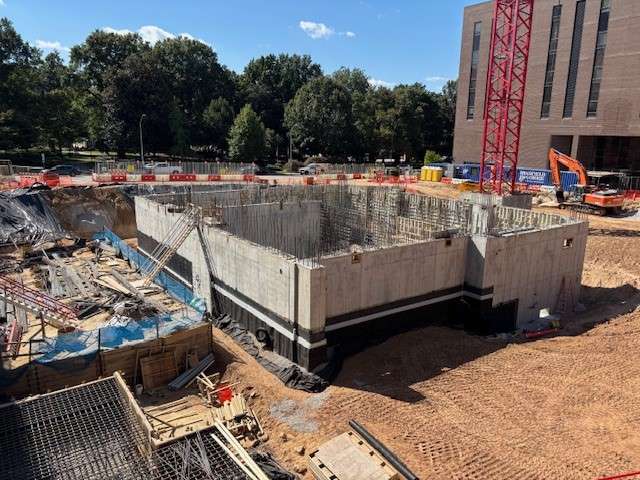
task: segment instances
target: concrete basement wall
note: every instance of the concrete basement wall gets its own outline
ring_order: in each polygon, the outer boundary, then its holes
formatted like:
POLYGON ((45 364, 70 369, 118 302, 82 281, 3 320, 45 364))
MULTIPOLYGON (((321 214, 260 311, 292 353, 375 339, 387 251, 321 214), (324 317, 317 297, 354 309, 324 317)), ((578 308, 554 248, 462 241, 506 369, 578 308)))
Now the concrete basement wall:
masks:
POLYGON ((515 300, 518 300, 517 327, 522 328, 528 322, 538 320, 541 309, 546 308, 553 312, 557 305, 563 279, 564 284, 567 312, 572 309, 578 301, 588 232, 588 223, 576 223, 534 232, 526 232, 497 237, 473 236, 470 241, 468 256, 469 260, 465 280, 467 284, 482 290, 493 288, 493 307, 515 300), (567 246, 565 241, 572 243, 567 246))
POLYGON ((468 237, 458 237, 400 246, 359 253, 359 261, 354 262, 351 254, 320 259, 326 270, 326 316, 330 318, 432 293, 457 287, 461 293, 464 280, 465 265, 468 237))
MULTIPOLYGON (((312 335, 322 333, 325 319, 324 298, 325 279, 324 268, 299 264, 295 258, 260 246, 209 225, 204 225, 203 232, 208 241, 215 270, 216 280, 215 288, 227 306, 241 309, 236 311, 238 318, 249 329, 255 333, 257 328, 268 328, 274 340, 274 351, 291 359, 294 354, 293 344, 295 321, 299 324, 298 357, 301 366, 308 366, 310 344, 323 345, 323 335, 312 335)), ((171 205, 161 205, 142 197, 136 197, 136 213, 139 231, 160 243, 180 214, 169 212, 171 205)), ((191 262, 194 294, 206 301, 208 309, 213 312, 211 283, 198 233, 194 230, 176 253, 191 262)), ((315 365, 323 361, 324 350, 316 354, 315 365)))
MULTIPOLYGON (((210 226, 205 226, 204 231, 209 243, 217 278, 228 287, 241 293, 272 312, 286 319, 291 318, 293 305, 290 301, 290 284, 293 280, 293 267, 295 263, 294 258, 274 252, 210 226)), ((165 238, 170 228, 181 214, 169 212, 170 205, 161 205, 142 197, 136 197, 136 215, 138 230, 159 242, 165 238)), ((193 270, 193 290, 197 296, 206 300, 209 309, 212 308, 209 276, 198 233, 194 230, 178 250, 177 254, 191 261, 193 270)))

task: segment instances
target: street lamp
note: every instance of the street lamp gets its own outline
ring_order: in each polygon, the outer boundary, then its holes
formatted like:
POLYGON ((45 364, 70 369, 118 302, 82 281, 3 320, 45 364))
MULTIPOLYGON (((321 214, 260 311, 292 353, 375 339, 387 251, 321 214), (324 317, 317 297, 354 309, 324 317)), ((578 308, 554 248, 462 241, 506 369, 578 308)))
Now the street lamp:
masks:
POLYGON ((145 118, 146 118, 146 114, 143 113, 140 118, 139 123, 140 146, 140 153, 141 161, 144 165, 144 152, 143 141, 142 124, 145 118))
POLYGON ((292 131, 297 125, 298 124, 293 124, 295 125, 292 125, 289 131, 289 161, 292 161, 293 159, 293 144, 292 131))

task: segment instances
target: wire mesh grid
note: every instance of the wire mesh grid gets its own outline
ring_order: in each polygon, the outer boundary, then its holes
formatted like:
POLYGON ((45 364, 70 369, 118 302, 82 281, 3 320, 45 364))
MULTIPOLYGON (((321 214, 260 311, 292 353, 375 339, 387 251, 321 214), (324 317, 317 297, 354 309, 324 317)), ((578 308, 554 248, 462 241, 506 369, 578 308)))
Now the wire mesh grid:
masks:
POLYGON ((167 480, 171 479, 190 480, 244 480, 248 478, 236 464, 211 437, 210 431, 202 431, 162 448, 154 453, 151 458, 152 470, 152 479, 157 480, 167 480))
POLYGON ((0 410, 0 449, 3 458, 0 479, 112 479, 146 478, 147 466, 137 446, 141 444, 141 433, 121 398, 114 379, 106 379, 77 388, 69 389, 6 406, 0 410))

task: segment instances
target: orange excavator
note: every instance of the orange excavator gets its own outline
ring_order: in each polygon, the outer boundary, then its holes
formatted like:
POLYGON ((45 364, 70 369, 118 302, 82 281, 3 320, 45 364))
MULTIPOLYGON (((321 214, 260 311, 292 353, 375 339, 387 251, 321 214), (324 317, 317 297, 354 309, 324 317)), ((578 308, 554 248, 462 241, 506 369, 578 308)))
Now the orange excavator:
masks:
POLYGON ((560 207, 603 216, 608 215, 613 215, 619 212, 624 202, 624 196, 614 189, 604 189, 589 184, 587 172, 584 166, 577 160, 554 149, 550 149, 549 154, 550 169, 553 183, 556 189, 556 194, 560 207), (560 165, 563 165, 578 175, 578 183, 566 198, 562 187, 560 165))

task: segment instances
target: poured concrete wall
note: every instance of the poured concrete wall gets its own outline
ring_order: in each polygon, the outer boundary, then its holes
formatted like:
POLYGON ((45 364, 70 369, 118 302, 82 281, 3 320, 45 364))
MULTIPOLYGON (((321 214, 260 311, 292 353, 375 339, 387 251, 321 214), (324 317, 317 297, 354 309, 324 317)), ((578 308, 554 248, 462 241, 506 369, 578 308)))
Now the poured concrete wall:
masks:
POLYGON ((467 237, 446 239, 393 247, 360 253, 355 258, 351 255, 323 258, 320 263, 326 268, 327 288, 327 317, 334 317, 425 295, 434 292, 441 291, 456 287, 461 291, 464 280, 467 237))
POLYGON ((490 237, 475 235, 470 240, 465 282, 479 291, 481 295, 491 294, 493 307, 517 300, 517 326, 521 328, 528 322, 538 320, 541 309, 548 308, 551 312, 556 308, 564 279, 564 294, 567 312, 571 310, 578 300, 588 232, 588 223, 579 223, 554 227, 540 231, 518 233, 499 237, 490 237))
MULTIPOLYGON (((192 267, 192 287, 196 296, 205 300, 209 311, 213 311, 212 289, 216 290, 229 307, 239 307, 238 315, 242 315, 244 326, 255 332, 259 328, 267 328, 274 339, 274 350, 291 359, 305 357, 298 363, 307 367, 309 351, 313 346, 324 347, 323 337, 316 334, 323 332, 325 315, 324 302, 325 276, 323 267, 300 264, 295 258, 260 246, 209 225, 204 225, 203 230, 209 245, 215 270, 215 286, 211 282, 198 232, 193 231, 178 250, 177 255, 189 261, 192 267)), ((172 205, 161 205, 143 197, 136 197, 136 214, 139 232, 161 243, 181 213, 171 211, 172 205)), ((182 280, 180 273, 166 269, 169 273, 182 280)), ((321 355, 316 364, 323 360, 321 355)))

